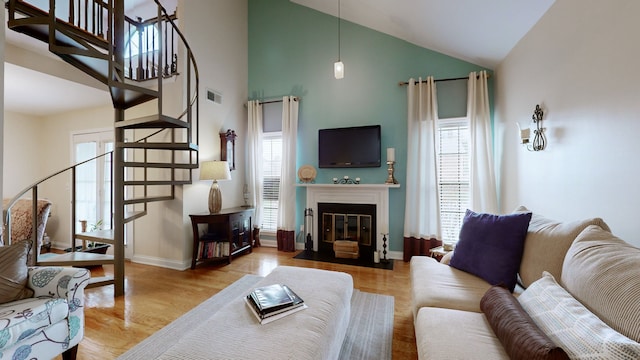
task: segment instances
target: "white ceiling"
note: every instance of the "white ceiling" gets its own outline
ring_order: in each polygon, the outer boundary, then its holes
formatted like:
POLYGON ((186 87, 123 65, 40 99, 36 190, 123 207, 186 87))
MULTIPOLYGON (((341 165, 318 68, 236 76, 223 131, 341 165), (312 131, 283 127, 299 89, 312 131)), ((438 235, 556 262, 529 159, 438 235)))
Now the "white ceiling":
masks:
POLYGON ((92 108, 111 105, 111 99, 105 87, 104 91, 91 87, 8 63, 5 62, 4 68, 5 72, 4 79, 5 84, 4 109, 8 111, 36 116, 47 116, 84 108, 92 108))
MULTIPOLYGON (((340 17, 346 20, 405 40, 411 43, 492 69, 500 63, 517 43, 545 13, 555 0, 360 0, 341 0, 340 17)), ((64 112, 81 107, 101 106, 111 104, 107 92, 54 77, 18 66, 5 63, 5 110, 41 116, 64 112)), ((296 3, 337 17, 338 0, 289 0, 296 3)), ((5 29, 7 41, 25 47, 23 35, 16 36, 13 31, 5 29)), ((127 0, 126 4, 129 9, 147 0, 127 0)), ((161 2, 170 9, 175 7, 176 0, 166 0, 161 2)))
POLYGON ((555 0, 289 0, 295 3, 312 8, 318 11, 337 16, 338 1, 340 1, 340 18, 391 35, 422 47, 437 51, 493 70, 503 60, 517 43, 546 12, 555 0))

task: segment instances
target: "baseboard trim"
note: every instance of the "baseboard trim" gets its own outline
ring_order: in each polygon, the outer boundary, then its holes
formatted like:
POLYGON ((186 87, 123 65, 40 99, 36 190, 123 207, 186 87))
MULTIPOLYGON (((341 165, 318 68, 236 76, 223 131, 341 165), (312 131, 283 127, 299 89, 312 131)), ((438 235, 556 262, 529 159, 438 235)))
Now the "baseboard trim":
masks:
POLYGON ((191 268, 191 261, 178 261, 155 257, 145 256, 138 256, 134 255, 131 259, 131 262, 147 265, 149 265, 178 270, 182 271, 191 268))

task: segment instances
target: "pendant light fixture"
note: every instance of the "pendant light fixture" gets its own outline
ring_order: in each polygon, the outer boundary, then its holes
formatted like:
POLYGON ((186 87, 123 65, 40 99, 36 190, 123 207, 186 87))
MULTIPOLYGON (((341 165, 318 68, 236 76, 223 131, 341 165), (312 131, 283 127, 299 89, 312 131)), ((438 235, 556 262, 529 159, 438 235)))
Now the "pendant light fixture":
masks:
POLYGON ((334 63, 334 75, 336 79, 340 79, 344 78, 344 65, 340 59, 341 31, 340 25, 341 21, 340 14, 340 0, 338 0, 338 61, 334 63))

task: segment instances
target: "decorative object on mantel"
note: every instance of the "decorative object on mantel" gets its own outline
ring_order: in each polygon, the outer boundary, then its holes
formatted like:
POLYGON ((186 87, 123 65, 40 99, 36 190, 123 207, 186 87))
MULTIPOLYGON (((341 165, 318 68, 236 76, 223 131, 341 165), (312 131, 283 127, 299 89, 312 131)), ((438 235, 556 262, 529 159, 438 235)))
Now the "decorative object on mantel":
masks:
POLYGON ((336 178, 332 178, 333 184, 360 184, 360 180, 362 180, 358 177, 354 178, 356 179, 351 179, 350 177, 345 175, 344 177, 340 179, 336 178))
POLYGON ((209 194, 208 203, 209 213, 219 213, 222 207, 222 196, 217 180, 231 180, 231 176, 229 166, 226 161, 206 161, 201 163, 200 168, 200 180, 213 180, 209 194))
POLYGON ((221 155, 221 161, 227 161, 230 170, 235 170, 236 166, 235 161, 235 140, 237 136, 234 130, 229 129, 225 132, 220 133, 221 155))
POLYGON ((301 183, 314 183, 317 174, 316 170, 313 166, 309 165, 304 165, 299 168, 298 173, 298 177, 301 183))
POLYGON ((531 128, 529 127, 521 129, 519 123, 517 123, 520 135, 520 143, 526 146, 527 150, 532 151, 543 151, 546 147, 546 137, 544 134, 545 129, 542 125, 542 120, 544 113, 539 104, 537 104, 532 116, 532 120, 536 127, 533 131, 533 140, 534 141, 530 142, 531 132, 531 128))
POLYGON ((398 183, 394 176, 395 153, 395 148, 387 148, 387 162, 386 162, 388 166, 387 173, 388 171, 388 176, 385 182, 385 184, 398 184, 398 183))

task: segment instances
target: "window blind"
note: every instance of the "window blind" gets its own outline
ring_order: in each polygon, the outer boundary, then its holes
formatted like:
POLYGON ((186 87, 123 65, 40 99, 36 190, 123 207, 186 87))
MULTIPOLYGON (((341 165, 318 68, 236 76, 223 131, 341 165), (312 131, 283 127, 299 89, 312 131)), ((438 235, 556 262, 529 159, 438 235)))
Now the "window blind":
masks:
POLYGON ((464 118, 460 119, 438 120, 437 140, 438 180, 441 220, 442 240, 446 242, 457 242, 463 219, 470 199, 469 130, 468 120, 464 118))
POLYGON ((263 213, 262 231, 267 232, 276 232, 277 228, 277 217, 278 211, 279 189, 281 170, 282 136, 279 131, 278 133, 265 133, 263 139, 263 213))

